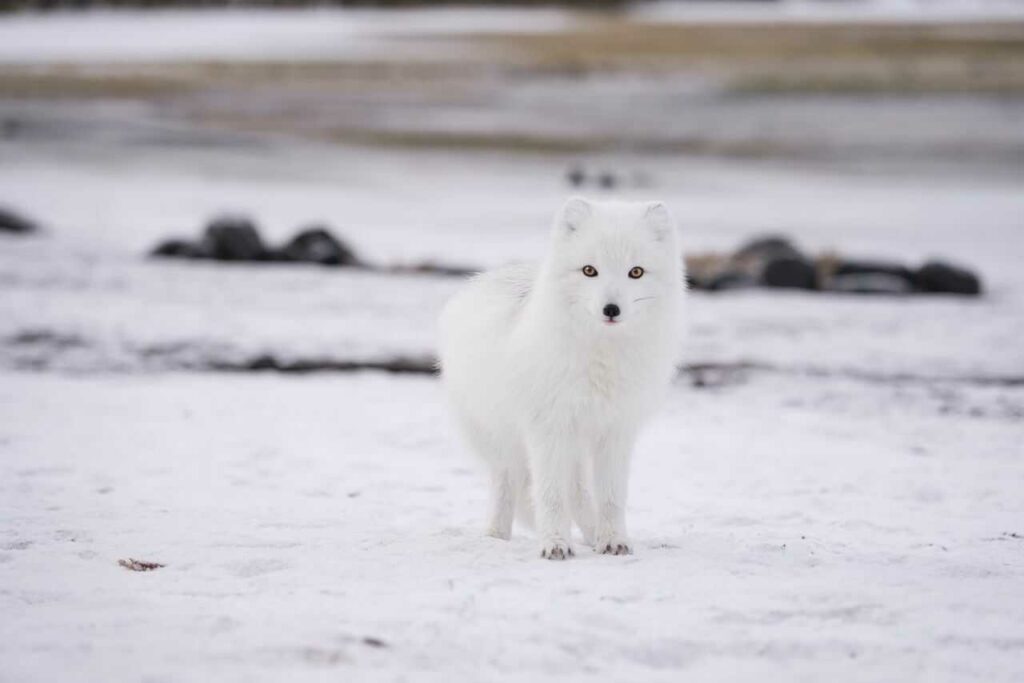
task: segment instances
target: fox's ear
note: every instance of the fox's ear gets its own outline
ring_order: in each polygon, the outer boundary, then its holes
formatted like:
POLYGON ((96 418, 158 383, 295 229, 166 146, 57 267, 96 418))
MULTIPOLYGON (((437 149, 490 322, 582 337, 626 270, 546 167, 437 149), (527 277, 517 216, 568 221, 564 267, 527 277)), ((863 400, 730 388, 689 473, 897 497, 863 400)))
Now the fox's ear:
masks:
POLYGON ((576 196, 567 200, 560 213, 557 221, 556 230, 564 234, 571 234, 577 232, 583 225, 592 212, 592 207, 585 199, 576 196))
POLYGON ((665 204, 661 202, 653 202, 647 205, 644 215, 644 222, 652 231, 657 241, 664 241, 671 236, 674 226, 672 218, 665 204))

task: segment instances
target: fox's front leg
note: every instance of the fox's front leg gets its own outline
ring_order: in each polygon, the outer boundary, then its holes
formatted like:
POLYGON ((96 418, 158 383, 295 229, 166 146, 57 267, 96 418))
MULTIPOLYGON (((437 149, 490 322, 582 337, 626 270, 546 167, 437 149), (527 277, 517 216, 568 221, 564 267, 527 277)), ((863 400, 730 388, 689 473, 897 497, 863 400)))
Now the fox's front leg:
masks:
POLYGON ((634 435, 631 431, 625 430, 607 433, 596 445, 594 456, 594 496, 597 514, 595 550, 604 554, 625 555, 632 552, 631 544, 626 530, 625 513, 628 490, 629 471, 634 435))
POLYGON ((592 547, 595 543, 595 513, 591 491, 593 484, 592 469, 587 461, 580 459, 574 464, 570 484, 570 499, 573 517, 583 536, 583 543, 592 547))
POLYGON ((572 473, 571 458, 564 442, 543 432, 528 435, 527 441, 531 475, 531 485, 537 531, 541 542, 541 556, 550 559, 566 559, 574 554, 571 542, 570 480, 572 473))

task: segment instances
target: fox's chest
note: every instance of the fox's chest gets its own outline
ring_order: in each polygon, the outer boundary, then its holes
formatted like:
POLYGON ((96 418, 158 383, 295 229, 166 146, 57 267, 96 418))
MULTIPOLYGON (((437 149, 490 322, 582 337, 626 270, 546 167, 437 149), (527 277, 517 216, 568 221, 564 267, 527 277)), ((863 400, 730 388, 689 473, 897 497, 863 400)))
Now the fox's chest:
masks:
POLYGON ((553 385, 552 396, 577 412, 590 412, 596 410, 614 410, 617 405, 631 401, 651 384, 653 378, 648 368, 629 357, 628 349, 604 348, 577 350, 572 359, 566 359, 546 371, 553 385))
POLYGON ((622 359, 607 355, 595 354, 579 367, 576 383, 586 395, 591 397, 597 402, 606 402, 613 401, 617 397, 621 400, 629 391, 631 382, 629 373, 622 359))
POLYGON ((633 414, 651 402, 651 397, 660 395, 670 371, 665 369, 666 355, 660 345, 654 343, 656 335, 645 335, 641 337, 623 337, 598 343, 589 339, 549 336, 542 343, 538 343, 539 336, 533 337, 530 344, 524 345, 520 358, 524 361, 513 374, 519 377, 521 390, 517 394, 528 403, 524 407, 530 415, 576 420, 605 420, 633 414))

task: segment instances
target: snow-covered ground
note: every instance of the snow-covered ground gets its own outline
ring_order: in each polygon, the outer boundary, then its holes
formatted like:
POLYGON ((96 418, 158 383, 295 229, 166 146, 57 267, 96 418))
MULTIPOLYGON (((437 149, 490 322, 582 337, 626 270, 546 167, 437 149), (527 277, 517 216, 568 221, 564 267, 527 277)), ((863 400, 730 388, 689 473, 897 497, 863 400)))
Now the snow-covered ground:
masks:
POLYGON ((589 555, 559 564, 540 561, 526 532, 503 544, 480 533, 484 499, 480 473, 451 437, 435 380, 372 375, 252 376, 168 371, 199 359, 234 359, 264 352, 299 358, 432 353, 433 317, 458 280, 288 266, 219 265, 145 260, 144 250, 166 234, 195 234, 212 212, 245 209, 275 242, 309 220, 328 220, 372 261, 405 262, 426 258, 486 265, 534 255, 543 247, 548 215, 565 194, 562 165, 541 157, 464 156, 281 144, 202 149, 136 146, 130 155, 107 153, 105 144, 6 145, 0 181, 5 201, 45 221, 43 235, 4 239, 0 253, 0 594, 0 680, 365 680, 821 680, 1018 680, 1024 673, 1024 498, 1022 350, 1021 195, 1013 177, 964 178, 944 172, 880 177, 841 169, 634 158, 651 185, 635 193, 666 197, 679 216, 688 249, 729 248, 754 232, 784 229, 809 248, 916 261, 934 253, 964 262, 982 272, 989 293, 984 298, 847 298, 797 293, 742 293, 691 297, 689 363, 748 361, 777 367, 733 376, 716 389, 693 389, 682 379, 638 447, 630 519, 638 553, 626 559, 589 555), (167 565, 150 573, 132 573, 116 564, 128 557, 167 565))
POLYGON ((451 446, 436 383, 428 379, 176 375, 70 377, 4 373, 0 379, 0 512, 0 658, 3 680, 439 680, 840 680, 1017 681, 1024 672, 1023 499, 1019 401, 1008 407, 1000 391, 766 378, 722 391, 695 391, 681 385, 638 445, 630 519, 638 551, 627 559, 585 553, 564 564, 539 560, 533 540, 520 532, 507 544, 481 534, 484 493, 474 465, 451 446), (128 557, 167 565, 150 573, 130 573, 115 562, 128 557))
POLYGON ((430 51, 412 38, 431 32, 451 34, 494 31, 550 31, 570 25, 571 15, 555 9, 451 8, 378 10, 318 8, 275 10, 271 9, 103 10, 81 13, 25 13, 4 17, 0 24, 0 63, 99 62, 149 62, 169 60, 337 60, 367 58, 399 60, 430 55, 430 51))
MULTIPOLYGON (((1019 100, 957 97, 956 114, 940 121, 934 100, 895 97, 861 109, 860 98, 804 98, 821 126, 779 126, 822 144, 868 136, 864 154, 717 158, 662 154, 529 154, 351 146, 193 126, 148 100, 0 100, 0 202, 42 222, 37 236, 0 236, 0 681, 406 680, 1020 681, 1024 676, 1024 182, 1015 162, 1019 100), (984 297, 849 297, 799 292, 693 293, 687 304, 686 363, 724 367, 699 389, 683 374, 638 445, 629 518, 637 554, 624 558, 583 553, 568 563, 541 562, 529 534, 520 529, 509 543, 483 537, 484 477, 452 435, 435 378, 365 373, 293 375, 196 371, 270 355, 282 360, 343 361, 432 356, 435 315, 459 279, 289 265, 201 263, 147 259, 146 251, 167 236, 195 237, 213 215, 249 214, 270 243, 281 243, 302 226, 324 221, 370 262, 387 265, 429 261, 486 267, 541 254, 551 214, 570 191, 565 170, 575 164, 622 179, 614 195, 662 199, 676 214, 687 251, 728 251, 754 235, 783 232, 809 251, 917 263, 938 256, 977 270, 985 283, 984 297), (915 134, 957 154, 879 154, 914 123, 879 115, 916 107, 934 120, 915 134), (140 574, 117 565, 130 558, 166 566, 140 574)), ((238 61, 258 53, 384 59, 403 36, 377 14, 318 12, 209 14, 231 41, 193 33, 189 13, 163 16, 173 30, 152 41, 129 30, 149 23, 133 13, 87 15, 66 45, 51 43, 65 14, 0 19, 0 61, 23 62, 32 55, 95 60, 203 57, 238 61), (107 43, 101 28, 128 29, 107 43)), ((448 16, 411 12, 409 32, 508 30, 501 13, 458 12, 448 16)), ((727 98, 698 125, 717 135, 769 118, 772 102, 727 98)), ((918 15, 926 3, 880 3, 864 15, 918 15)), ((470 112, 484 129, 509 112, 507 100, 470 112)), ((616 89, 600 79, 566 82, 598 101, 616 89)), ((788 2, 748 11, 808 16, 820 10, 788 2)), ((524 76, 512 104, 551 85, 524 76)), ((664 112, 686 123, 701 107, 677 102, 664 112)), ((534 32, 568 19, 551 12, 534 14, 534 32)), ((645 19, 677 21, 663 4, 639 11, 645 19)), ((968 4, 942 3, 935 16, 954 16, 968 4)), ((655 121, 623 115, 622 121, 657 130, 655 121)), ((255 104, 277 101, 269 88, 255 104)))
MULTIPOLYGON (((6 202, 44 220, 48 231, 39 237, 4 241, 0 269, 8 293, 0 302, 0 339, 29 341, 0 345, 0 362, 12 367, 38 366, 71 370, 149 369, 235 360, 271 353, 286 358, 366 358, 433 353, 433 320, 458 280, 424 276, 395 276, 294 266, 230 265, 144 260, 145 252, 166 236, 198 236, 205 221, 220 212, 246 212, 260 224, 268 241, 281 243, 303 225, 325 221, 373 263, 412 263, 425 260, 484 267, 535 257, 543 250, 551 215, 567 193, 562 162, 542 156, 393 152, 284 143, 211 150, 132 145, 130 155, 106 155, 107 140, 85 144, 9 145, 0 176, 6 202)), ((1024 275, 1020 267, 1024 197, 1016 176, 962 177, 941 172, 865 174, 826 167, 647 158, 610 159, 624 171, 642 170, 648 185, 622 194, 665 199, 677 214, 688 251, 731 250, 753 235, 785 232, 812 253, 831 249, 845 255, 916 263, 939 256, 979 270, 988 294, 982 299, 948 297, 891 299, 755 292, 693 296, 688 310, 692 332, 685 355, 691 362, 752 363, 823 372, 984 379, 1022 376, 1024 365, 1024 275)))

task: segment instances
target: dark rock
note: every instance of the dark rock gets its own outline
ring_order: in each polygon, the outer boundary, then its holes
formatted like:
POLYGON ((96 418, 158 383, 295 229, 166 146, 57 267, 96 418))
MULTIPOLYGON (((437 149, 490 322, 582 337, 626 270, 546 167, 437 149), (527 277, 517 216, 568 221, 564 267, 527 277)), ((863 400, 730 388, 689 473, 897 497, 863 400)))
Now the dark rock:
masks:
POLYGON ((198 243, 182 239, 169 239, 157 245, 151 252, 151 256, 167 257, 190 258, 205 258, 209 257, 209 253, 205 251, 203 245, 198 243))
POLYGON ((866 294, 881 294, 902 295, 912 293, 914 289, 913 284, 910 280, 900 275, 880 272, 857 272, 835 275, 829 282, 827 289, 836 292, 866 294))
POLYGON ((34 222, 20 215, 9 209, 0 207, 0 232, 5 232, 19 234, 28 234, 38 231, 38 225, 34 222))
POLYGON ((948 293, 966 295, 979 295, 982 290, 980 279, 971 271, 945 262, 933 261, 925 264, 914 274, 914 282, 921 291, 931 293, 948 293))
POLYGON ((819 287, 824 290, 851 293, 880 294, 904 294, 912 292, 916 287, 913 272, 903 264, 886 261, 856 260, 843 260, 832 256, 828 261, 819 259, 819 287))
POLYGON ((743 272, 734 272, 730 271, 717 274, 708 281, 707 288, 712 291, 723 291, 728 290, 752 288, 757 286, 758 282, 754 277, 747 273, 743 272))
POLYGON ((815 266, 806 259, 799 257, 781 257, 768 262, 762 271, 760 280, 762 284, 768 287, 784 288, 815 289, 817 279, 815 266))
POLYGON ((577 187, 581 186, 586 179, 586 174, 583 168, 579 166, 574 166, 569 169, 566 177, 572 186, 577 187))
POLYGON ((243 217, 226 216, 216 219, 208 225, 202 240, 202 248, 210 258, 229 261, 251 261, 262 260, 268 255, 267 251, 253 222, 243 217))
POLYGON ((352 249, 347 245, 335 238, 326 228, 317 226, 302 230, 277 252, 276 256, 282 260, 298 262, 308 262, 329 265, 339 265, 343 266, 358 265, 360 261, 352 249))
POLYGON ((613 189, 618 183, 618 181, 614 174, 610 172, 602 172, 598 178, 598 183, 601 188, 606 189, 613 189))
POLYGON ((716 253, 695 253, 684 255, 682 259, 688 282, 691 288, 710 289, 711 282, 728 267, 728 259, 716 253))
POLYGON ((834 275, 872 274, 885 274, 905 279, 909 283, 913 284, 913 272, 903 264, 892 262, 863 260, 842 260, 836 265, 834 275))
POLYGON ((18 134, 22 126, 19 120, 15 118, 5 118, 0 125, 0 136, 10 139, 11 138, 15 138, 18 134))
POLYGON ((754 239, 740 247, 733 255, 733 260, 740 261, 758 261, 765 265, 770 261, 785 258, 804 259, 804 255, 786 237, 770 235, 754 239))
POLYGON ((397 266, 392 268, 391 271, 397 273, 406 273, 435 275, 457 277, 464 277, 477 274, 482 270, 479 268, 457 265, 447 265, 426 261, 404 266, 397 266))
POLYGON ((786 238, 779 236, 765 236, 750 241, 737 250, 730 259, 728 271, 743 273, 764 286, 770 287, 814 289, 818 280, 815 266, 786 238))

